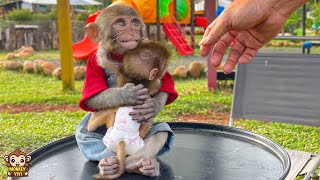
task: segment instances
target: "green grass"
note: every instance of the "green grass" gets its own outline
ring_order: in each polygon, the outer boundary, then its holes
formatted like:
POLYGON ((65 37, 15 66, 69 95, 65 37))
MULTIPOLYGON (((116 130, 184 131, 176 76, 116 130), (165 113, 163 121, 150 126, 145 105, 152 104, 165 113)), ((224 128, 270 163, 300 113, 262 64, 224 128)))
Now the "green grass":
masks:
MULTIPOLYGON (((263 47, 263 49, 269 50, 273 50, 277 52, 288 51, 290 52, 290 49, 294 48, 295 49, 301 49, 303 48, 301 47, 263 47)), ((195 35, 195 54, 199 54, 200 52, 200 46, 198 44, 201 40, 203 36, 204 35, 195 35)), ((311 53, 314 54, 320 54, 320 46, 317 46, 313 45, 313 47, 311 49, 311 53)), ((283 41, 292 42, 289 40, 273 40, 270 42, 276 42, 280 41, 285 42, 283 41)), ((225 54, 228 54, 230 50, 229 48, 228 48, 225 54)), ((294 41, 297 42, 302 42, 300 41, 294 41)), ((302 52, 302 50, 301 51, 298 52, 302 52)))
POLYGON ((316 127, 306 126, 291 124, 280 123, 270 122, 264 122, 253 120, 241 120, 235 122, 236 126, 256 133, 269 138, 276 142, 280 145, 288 149, 304 151, 318 153, 320 153, 320 127, 316 127))
MULTIPOLYGON (((290 52, 290 48, 298 49, 298 53, 302 53, 302 47, 263 47, 263 49, 276 51, 277 52, 286 51, 290 52)), ((320 46, 315 46, 313 47, 312 47, 310 51, 312 55, 313 54, 320 54, 320 46)), ((304 51, 307 52, 307 51, 308 50, 304 51)))
POLYGON ((12 71, 0 70, 0 104, 36 104, 40 103, 57 104, 77 104, 81 96, 81 92, 83 84, 83 81, 75 81, 76 91, 70 91, 64 92, 60 90, 62 86, 61 81, 55 79, 51 77, 47 77, 40 75, 31 74, 25 73, 19 73, 12 71))
MULTIPOLYGON (((6 114, 0 114, 0 152, 1 156, 8 154, 15 149, 21 149, 28 152, 60 138, 74 134, 76 126, 80 119, 84 116, 85 112, 81 111, 82 112, 71 112, 67 113, 63 112, 56 112, 34 113, 6 114)), ((1 161, 0 166, 0 178, 4 179, 6 175, 6 171, 7 167, 3 166, 3 161, 1 161)))
MULTIPOLYGON (((78 112, 53 112, 12 114, 0 113, 0 157, 15 149, 20 148, 27 151, 33 150, 48 143, 74 133, 77 124, 86 112, 80 111, 78 112)), ((61 92, 61 81, 48 77, 33 74, 19 73, 11 71, 0 70, 0 104, 41 104, 45 103, 54 104, 77 104, 81 96, 81 90, 83 85, 83 81, 76 81, 76 92, 61 92)), ((156 121, 173 121, 178 115, 185 114, 207 114, 211 112, 221 112, 230 113, 232 98, 232 81, 218 81, 218 87, 215 93, 207 91, 206 82, 205 77, 197 80, 191 79, 186 80, 176 79, 175 82, 179 97, 174 103, 165 107, 156 119, 156 121)), ((285 124, 281 123, 268 123, 252 120, 241 120, 236 122, 236 127, 240 127, 262 135, 271 139, 288 149, 292 149, 304 151, 320 153, 320 147, 319 143, 320 137, 320 128, 307 126, 285 124)), ((6 168, 0 166, 0 177, 5 178, 6 168)))
MULTIPOLYGON (((21 58, 16 58, 13 60, 34 60, 38 59, 49 60, 56 60, 60 59, 60 57, 59 50, 56 50, 52 49, 54 50, 40 51, 38 52, 36 51, 33 56, 21 58)), ((7 55, 10 52, 8 51, 2 51, 4 50, 0 51, 0 60, 5 60, 7 55)))
MULTIPOLYGON (((13 60, 34 60, 38 59, 51 60, 59 60, 60 58, 59 50, 53 49, 51 50, 35 52, 35 54, 34 55, 30 57, 20 58, 16 58, 13 60)), ((167 45, 169 48, 173 50, 172 53, 172 60, 180 59, 178 58, 180 57, 179 54, 174 49, 173 45, 171 43, 164 41, 162 42, 167 45)), ((196 35, 195 38, 195 54, 198 55, 199 55, 200 51, 200 47, 198 44, 202 38, 204 36, 200 35, 196 35)), ((270 49, 280 52, 284 50, 289 50, 293 47, 264 47, 264 49, 270 49)), ((320 54, 320 47, 318 46, 313 46, 311 50, 311 53, 316 54, 320 54)), ((0 61, 6 59, 6 56, 9 51, 6 51, 0 50, 0 61)), ((229 51, 229 47, 226 52, 226 54, 228 54, 230 50, 229 51)), ((82 63, 82 61, 78 61, 75 63, 82 63)), ((279 40, 271 40, 274 41, 281 41, 279 40)), ((294 47, 296 49, 301 47, 294 47)), ((285 40, 280 40, 283 41, 287 41, 285 40)), ((190 39, 189 37, 188 40, 190 39)))
MULTIPOLYGON (((220 91, 219 90, 214 93, 210 91, 207 91, 206 79, 202 78, 197 80, 192 79, 186 80, 175 80, 176 89, 179 94, 178 99, 173 103, 165 107, 160 113, 156 120, 160 120, 169 121, 173 120, 177 115, 186 114, 207 114, 211 111, 220 112, 230 112, 230 107, 232 100, 232 95, 230 90, 220 91)), ((219 83, 218 86, 223 86, 223 83, 219 83)))
POLYGON ((82 111, 77 112, 53 112, 33 113, 5 114, 0 114, 0 152, 8 152, 18 148, 22 149, 33 150, 47 143, 61 138, 68 135, 74 134, 75 130, 77 124, 86 112, 82 111))

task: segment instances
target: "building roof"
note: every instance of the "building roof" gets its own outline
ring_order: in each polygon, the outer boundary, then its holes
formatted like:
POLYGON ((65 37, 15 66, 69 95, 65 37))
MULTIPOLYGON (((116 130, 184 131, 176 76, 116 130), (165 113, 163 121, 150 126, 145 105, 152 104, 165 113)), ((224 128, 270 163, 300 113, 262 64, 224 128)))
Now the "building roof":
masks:
MULTIPOLYGON (((102 5, 102 3, 92 0, 70 0, 70 4, 73 5, 102 5)), ((57 4, 57 0, 22 0, 22 2, 25 2, 33 4, 40 4, 47 5, 51 4, 53 5, 57 4)))
POLYGON ((1 6, 14 3, 20 2, 22 0, 4 0, 0 2, 0 6, 1 6))

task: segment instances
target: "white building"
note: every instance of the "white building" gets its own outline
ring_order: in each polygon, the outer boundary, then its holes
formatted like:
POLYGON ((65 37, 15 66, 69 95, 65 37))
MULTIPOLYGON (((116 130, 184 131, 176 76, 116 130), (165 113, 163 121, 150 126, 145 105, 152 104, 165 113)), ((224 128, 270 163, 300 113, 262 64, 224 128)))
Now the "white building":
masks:
MULTIPOLYGON (((17 1, 0 2, 0 6, 4 8, 4 10, 9 11, 13 9, 28 9, 32 11, 47 11, 48 6, 56 6, 57 2, 57 0, 15 0, 17 1)), ((102 6, 102 3, 98 2, 94 0, 70 0, 70 4, 73 5, 87 5, 102 6)))

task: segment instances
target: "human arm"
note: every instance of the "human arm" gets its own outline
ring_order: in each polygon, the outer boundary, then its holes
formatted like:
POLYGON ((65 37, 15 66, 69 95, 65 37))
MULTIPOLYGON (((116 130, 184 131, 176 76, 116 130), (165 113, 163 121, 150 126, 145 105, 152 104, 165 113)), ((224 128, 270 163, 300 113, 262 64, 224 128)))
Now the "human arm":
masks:
POLYGON ((235 38, 237 40, 232 47, 226 62, 223 68, 224 72, 229 73, 232 71, 238 62, 245 64, 250 62, 251 59, 257 54, 258 50, 277 35, 281 30, 286 20, 290 15, 293 12, 302 5, 308 1, 306 0, 236 0, 229 5, 222 13, 221 15, 208 26, 200 43, 201 47, 200 54, 203 56, 207 56, 211 52, 211 64, 215 66, 219 66, 226 50, 235 38))

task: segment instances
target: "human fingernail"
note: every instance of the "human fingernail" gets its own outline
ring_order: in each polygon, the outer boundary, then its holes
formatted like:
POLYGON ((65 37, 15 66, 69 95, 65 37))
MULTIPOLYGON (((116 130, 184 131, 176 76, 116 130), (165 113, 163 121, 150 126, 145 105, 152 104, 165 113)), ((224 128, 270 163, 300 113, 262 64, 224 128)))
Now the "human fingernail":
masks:
POLYGON ((201 45, 206 42, 208 38, 206 37, 207 38, 203 38, 199 43, 199 45, 201 45))
POLYGON ((224 74, 228 74, 233 70, 232 66, 228 65, 225 65, 223 68, 224 74))
POLYGON ((204 57, 208 55, 208 48, 210 47, 205 46, 201 46, 200 49, 200 54, 203 58, 204 57))

